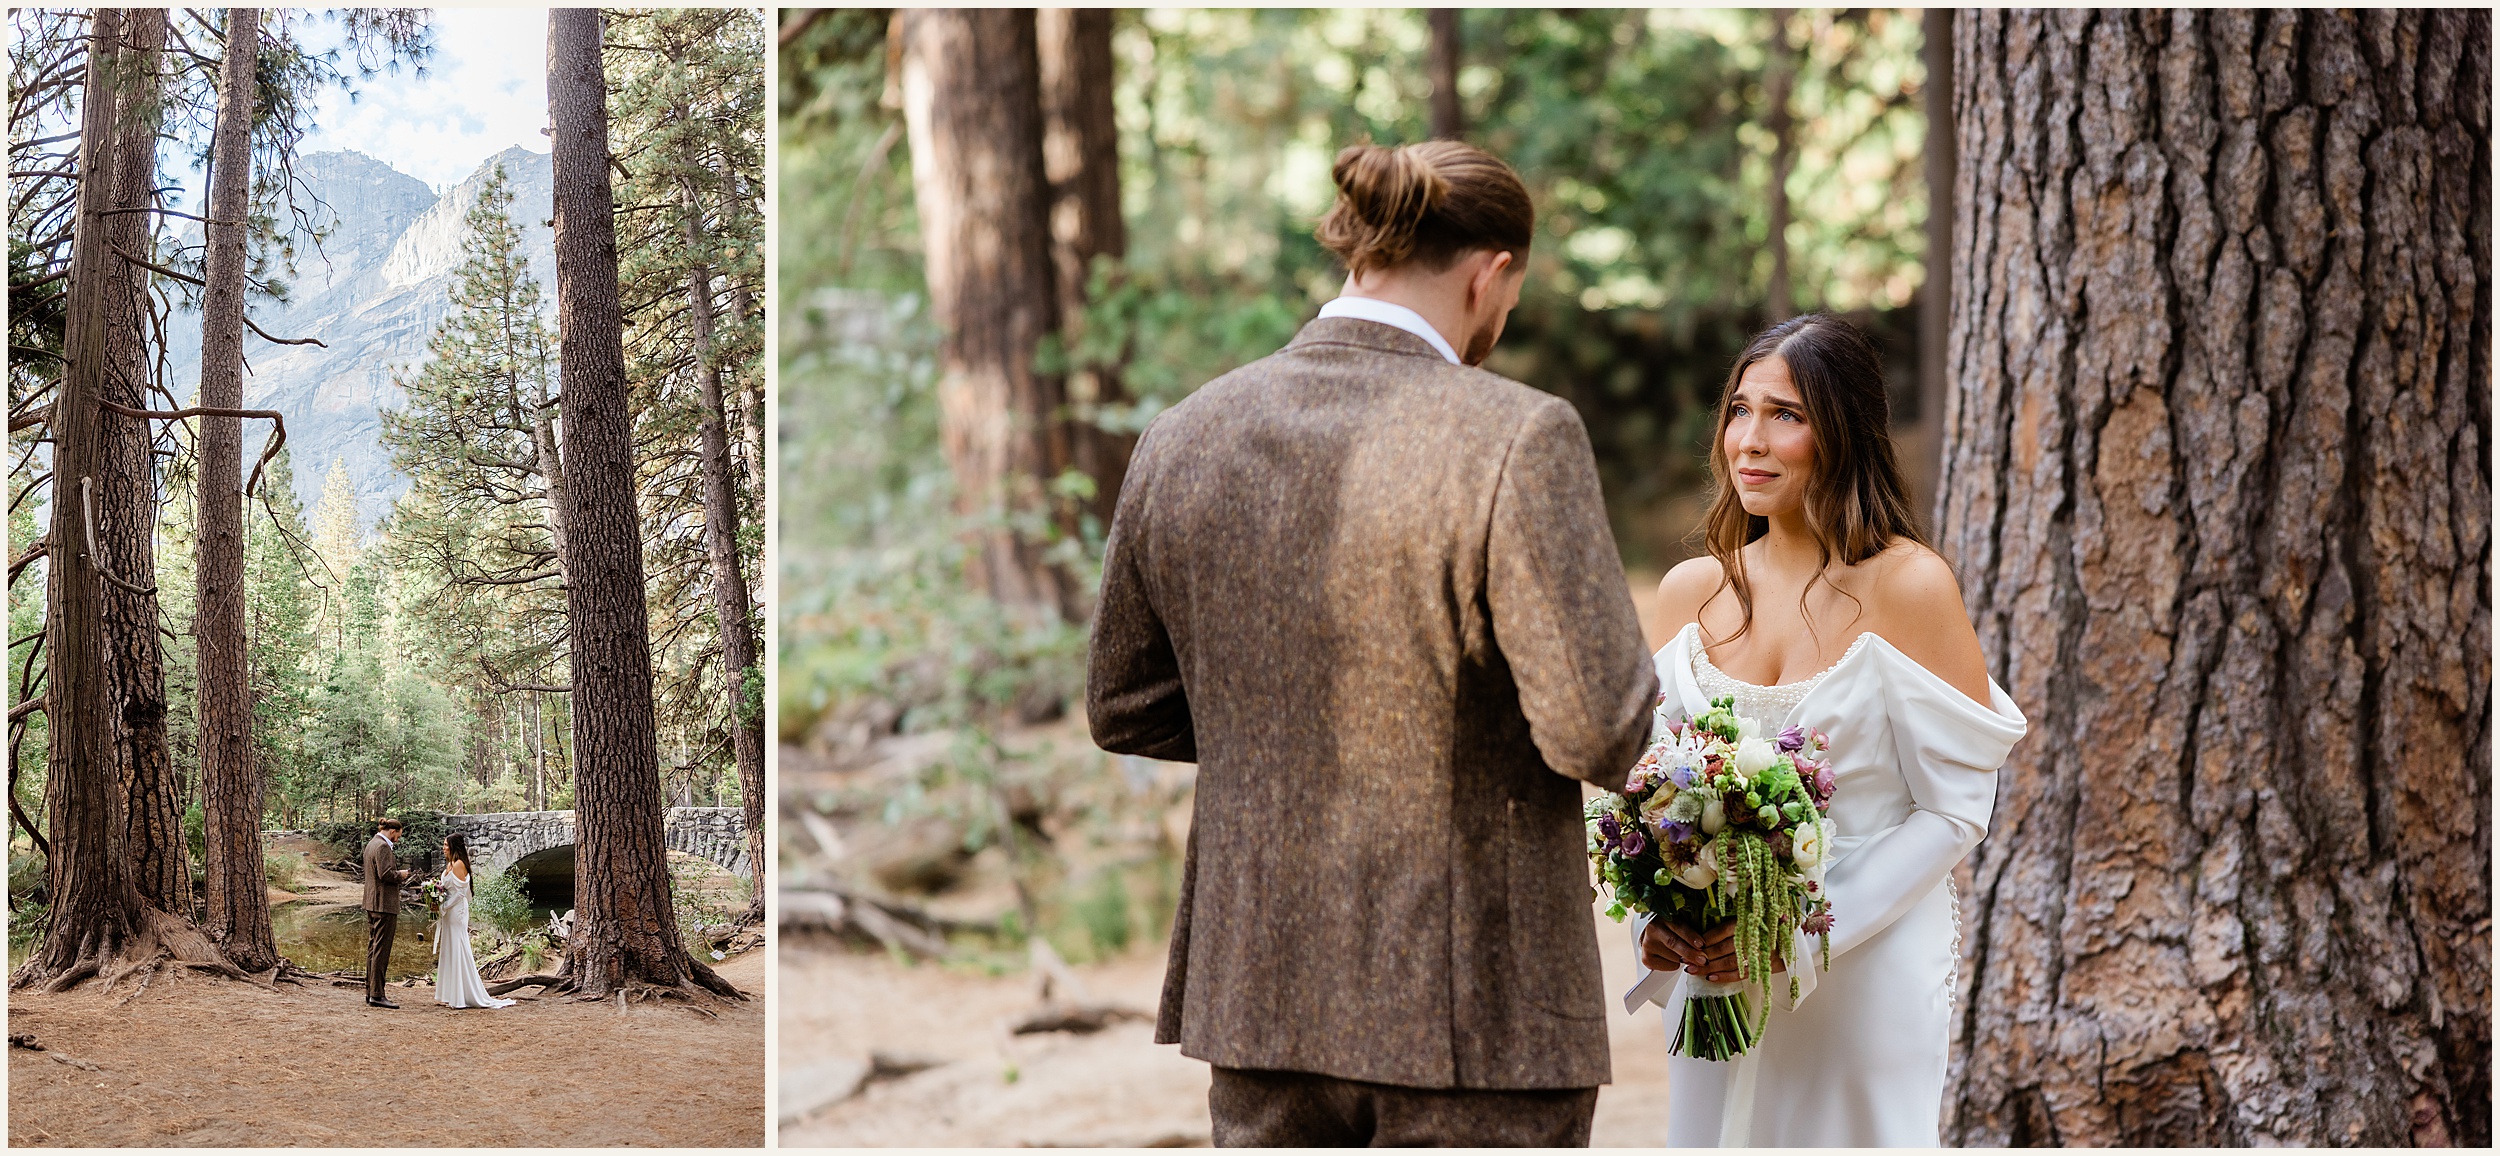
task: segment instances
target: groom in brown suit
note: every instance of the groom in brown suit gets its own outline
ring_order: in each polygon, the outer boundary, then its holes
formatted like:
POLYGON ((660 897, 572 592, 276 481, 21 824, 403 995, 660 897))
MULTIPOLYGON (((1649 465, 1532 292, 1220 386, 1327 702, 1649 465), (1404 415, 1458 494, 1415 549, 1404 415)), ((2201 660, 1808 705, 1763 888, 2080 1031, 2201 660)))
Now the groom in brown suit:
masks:
POLYGON ((1646 741, 1657 686, 1604 511, 1586 431, 1564 401, 1479 369, 1516 298, 1534 218, 1525 190, 1507 165, 1463 143, 1440 141, 1397 149, 1351 147, 1335 163, 1340 198, 1319 233, 1350 269, 1347 291, 1280 352, 1207 384, 1144 431, 1115 510, 1090 658, 1087 709, 1103 749, 1201 765, 1156 1039, 1212 1064, 1213 1139, 1220 1145, 1586 1145, 1597 1089, 1611 1078, 1578 781, 1618 791, 1646 741))
POLYGON ((400 903, 400 887, 411 876, 411 870, 397 868, 394 846, 404 827, 396 818, 383 818, 375 835, 366 845, 362 860, 364 885, 362 905, 368 917, 368 942, 366 956, 367 1005, 394 1010, 400 1006, 386 998, 387 969, 393 945, 400 903))

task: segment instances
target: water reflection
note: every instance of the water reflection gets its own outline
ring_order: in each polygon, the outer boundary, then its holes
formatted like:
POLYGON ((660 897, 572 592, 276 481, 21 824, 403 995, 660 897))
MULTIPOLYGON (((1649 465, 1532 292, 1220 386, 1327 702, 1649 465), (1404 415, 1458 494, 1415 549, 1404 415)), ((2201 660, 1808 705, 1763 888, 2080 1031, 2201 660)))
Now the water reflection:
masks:
MULTIPOLYGON (((312 972, 364 970, 367 928, 366 914, 360 909, 300 900, 276 905, 272 910, 273 930, 281 955, 312 972)), ((432 972, 435 954, 431 932, 434 921, 420 907, 402 910, 386 977, 395 981, 432 972)))

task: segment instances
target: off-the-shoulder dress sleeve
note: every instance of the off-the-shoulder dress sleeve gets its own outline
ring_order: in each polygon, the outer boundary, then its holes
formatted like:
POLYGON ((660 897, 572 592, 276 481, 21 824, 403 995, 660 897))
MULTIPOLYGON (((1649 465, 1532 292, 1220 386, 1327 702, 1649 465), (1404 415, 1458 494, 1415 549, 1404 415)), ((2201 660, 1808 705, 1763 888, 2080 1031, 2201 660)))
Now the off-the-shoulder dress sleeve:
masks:
POLYGON ((1984 706, 1877 638, 1869 658, 1883 664, 1884 697, 1900 771, 1913 800, 1913 810, 1901 824, 1878 834, 1834 865, 1827 880, 1837 920, 1829 942, 1836 958, 1887 928, 1936 887, 1985 835, 1995 796, 1997 771, 2027 730, 2027 720, 2003 688, 1990 680, 1990 705, 1984 706))

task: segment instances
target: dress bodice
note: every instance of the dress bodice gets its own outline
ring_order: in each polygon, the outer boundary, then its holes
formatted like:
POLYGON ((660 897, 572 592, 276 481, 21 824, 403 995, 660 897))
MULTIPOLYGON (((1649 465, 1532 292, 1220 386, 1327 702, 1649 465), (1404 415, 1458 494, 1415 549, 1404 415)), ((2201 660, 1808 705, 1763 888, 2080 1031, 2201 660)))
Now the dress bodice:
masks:
POLYGON ((1697 638, 1690 644, 1693 676, 1704 698, 1733 697, 1737 715, 1755 718, 1769 725, 1785 718, 1832 672, 1848 662, 1873 634, 1865 632, 1856 640, 1838 661, 1803 680, 1768 686, 1741 681, 1716 667, 1697 638))

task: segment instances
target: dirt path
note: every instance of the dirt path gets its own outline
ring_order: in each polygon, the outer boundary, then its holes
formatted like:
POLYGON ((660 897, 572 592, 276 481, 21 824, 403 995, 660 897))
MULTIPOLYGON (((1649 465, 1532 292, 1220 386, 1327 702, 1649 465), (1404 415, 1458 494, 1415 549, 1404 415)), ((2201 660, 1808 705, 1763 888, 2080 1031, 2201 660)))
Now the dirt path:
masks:
MULTIPOLYGON (((161 977, 126 1007, 127 987, 105 994, 92 983, 64 995, 8 994, 9 1033, 33 1033, 49 1052, 8 1049, 10 1146, 760 1146, 764 1140, 764 1000, 721 1007, 716 1020, 680 1006, 585 1004, 564 998, 528 999, 507 1010, 453 1010, 433 1003, 431 988, 392 986, 401 1011, 367 1009, 360 988, 282 986, 275 992, 233 981, 161 977), (93 1072, 54 1061, 57 1052, 97 1066, 93 1072)), ((751 951, 715 966, 743 990, 762 995, 764 952, 751 951)))
MULTIPOLYGON (((934 965, 904 966, 890 959, 800 939, 784 946, 780 976, 782 1105, 811 1105, 826 1083, 849 1083, 882 1052, 889 1061, 939 1062, 925 1071, 868 1081, 855 1095, 784 1118, 778 1135, 784 1146, 1197 1146, 1209 1143, 1206 1065, 1152 1042, 1151 1023, 1123 1023, 1088 1037, 1058 1033, 1014 1037, 1004 1025, 1036 1003, 1036 980, 1027 973, 992 976, 934 965)), ((1665 1042, 1656 1010, 1629 1017, 1613 1002, 1607 1024, 1613 1047, 1615 1083, 1601 1092, 1592 1142, 1599 1146, 1655 1146, 1663 1139, 1666 1104, 1665 1042)), ((1095 999, 1152 1011, 1164 967, 1160 944, 1111 962, 1075 968, 1095 999)), ((1597 916, 1610 994, 1631 985, 1628 937, 1620 926, 1597 916)))

